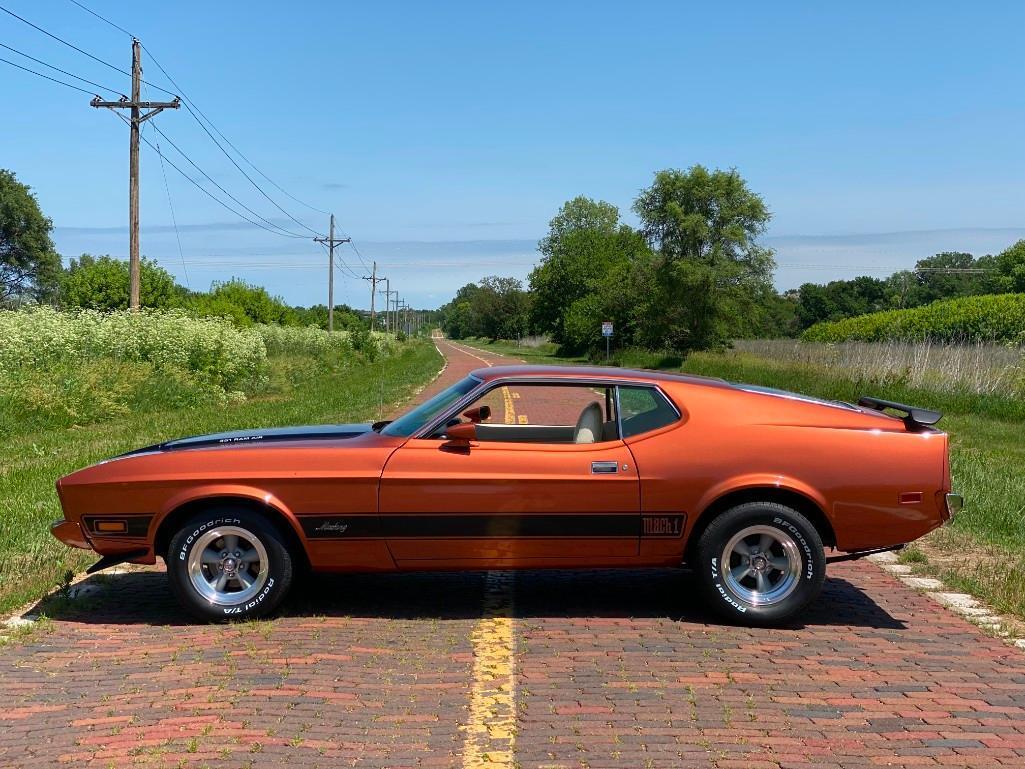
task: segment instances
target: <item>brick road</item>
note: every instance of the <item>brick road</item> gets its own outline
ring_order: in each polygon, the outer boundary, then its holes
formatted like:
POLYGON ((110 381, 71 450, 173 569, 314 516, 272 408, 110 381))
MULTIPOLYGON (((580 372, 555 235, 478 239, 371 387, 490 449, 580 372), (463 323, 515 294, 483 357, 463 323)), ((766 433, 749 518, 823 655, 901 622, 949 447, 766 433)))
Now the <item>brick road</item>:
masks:
MULTIPOLYGON (((313 580, 277 619, 240 625, 198 626, 185 623, 158 568, 93 580, 96 591, 68 606, 52 605, 52 626, 0 650, 0 766, 272 767, 287 763, 298 766, 428 767, 432 766, 801 768, 880 766, 1025 767, 1025 658, 867 562, 833 566, 823 595, 798 628, 759 630, 724 626, 686 599, 694 589, 687 573, 664 571, 343 576, 313 580)), ((440 343, 450 365, 424 397, 484 363, 447 342, 440 343)))

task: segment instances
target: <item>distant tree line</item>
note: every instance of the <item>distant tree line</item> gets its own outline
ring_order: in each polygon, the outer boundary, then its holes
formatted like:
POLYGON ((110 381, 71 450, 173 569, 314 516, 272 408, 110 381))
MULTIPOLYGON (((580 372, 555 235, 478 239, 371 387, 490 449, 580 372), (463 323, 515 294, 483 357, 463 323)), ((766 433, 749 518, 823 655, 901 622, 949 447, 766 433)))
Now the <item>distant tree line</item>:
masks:
MULTIPOLYGON (((149 259, 143 258, 140 264, 141 275, 140 298, 142 307, 160 309, 183 309, 200 316, 217 316, 230 318, 236 325, 244 327, 259 323, 275 323, 287 326, 316 326, 326 329, 328 317, 326 304, 307 308, 291 306, 262 287, 250 284, 238 278, 213 283, 209 292, 192 291, 176 283, 172 275, 149 259)), ((107 256, 84 255, 72 260, 68 268, 59 275, 55 295, 57 304, 63 308, 84 308, 102 310, 124 309, 128 306, 129 274, 127 262, 107 256)), ((365 326, 367 322, 356 312, 344 304, 335 307, 335 328, 346 329, 365 326)))
POLYGON ((1025 241, 1020 241, 998 254, 977 257, 965 252, 944 252, 918 261, 913 269, 898 271, 884 279, 862 276, 849 280, 832 281, 826 284, 806 283, 784 295, 796 305, 796 330, 801 331, 820 321, 832 321, 885 310, 921 307, 938 300, 981 295, 1025 292, 1025 241))
POLYGON ((733 337, 772 334, 782 323, 778 316, 787 314, 786 302, 772 289, 773 252, 757 243, 771 216, 761 197, 750 190, 738 173, 696 167, 658 172, 652 185, 640 193, 632 207, 642 223, 637 230, 622 222, 616 206, 582 196, 566 202, 551 222, 549 232, 539 243, 540 262, 530 275, 528 290, 511 278, 489 278, 461 288, 454 300, 441 309, 443 328, 452 336, 501 336, 527 332, 545 334, 566 350, 583 351, 600 346, 599 325, 606 320, 614 322, 618 344, 685 351, 725 346, 733 337))
POLYGON ((887 309, 921 306, 940 299, 979 294, 1025 291, 1025 240, 996 256, 975 257, 964 253, 944 253, 919 261, 913 270, 898 272, 884 280, 865 276, 822 284, 809 283, 781 294, 773 288, 774 254, 757 242, 772 216, 764 202, 735 171, 709 170, 699 165, 687 170, 658 171, 651 186, 640 192, 632 207, 641 224, 636 229, 622 222, 617 207, 581 196, 565 203, 551 221, 548 234, 539 242, 540 260, 524 287, 519 280, 494 276, 463 286, 440 311, 442 327, 450 337, 517 338, 525 334, 546 334, 566 352, 596 352, 602 347, 601 322, 613 321, 617 345, 681 352, 720 348, 739 338, 796 336, 812 324, 887 309), (977 273, 953 272, 966 269, 983 270, 977 273))
MULTIPOLYGON (((42 212, 29 187, 19 181, 12 172, 0 169, 0 308, 30 303, 46 303, 67 309, 84 308, 108 311, 127 308, 129 301, 129 272, 127 262, 107 256, 83 255, 71 261, 66 270, 51 238, 53 224, 42 212)), ((328 307, 322 304, 306 307, 291 306, 264 288, 237 278, 213 284, 208 292, 192 291, 176 283, 172 275, 144 256, 141 260, 141 304, 144 308, 181 309, 199 316, 229 317, 237 326, 250 326, 256 323, 275 323, 287 326, 315 326, 326 329, 328 324, 328 307)), ((369 314, 342 304, 334 308, 335 329, 352 330, 369 328, 369 314)))

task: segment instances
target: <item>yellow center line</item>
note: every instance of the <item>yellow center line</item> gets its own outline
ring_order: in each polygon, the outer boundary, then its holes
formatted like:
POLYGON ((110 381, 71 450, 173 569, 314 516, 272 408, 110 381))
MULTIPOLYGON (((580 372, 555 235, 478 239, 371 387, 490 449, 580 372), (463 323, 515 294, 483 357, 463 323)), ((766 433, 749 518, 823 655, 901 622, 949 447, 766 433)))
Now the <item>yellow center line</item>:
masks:
POLYGON ((504 424, 515 424, 516 422, 515 405, 513 401, 513 396, 508 387, 504 386, 501 388, 504 402, 504 424))
POLYGON ((482 618, 476 626, 471 637, 474 651, 473 685, 471 692, 468 721, 462 728, 465 734, 462 766, 466 769, 480 769, 484 767, 514 767, 516 723, 514 665, 515 661, 515 640, 513 620, 513 584, 514 576, 512 572, 487 572, 482 618))

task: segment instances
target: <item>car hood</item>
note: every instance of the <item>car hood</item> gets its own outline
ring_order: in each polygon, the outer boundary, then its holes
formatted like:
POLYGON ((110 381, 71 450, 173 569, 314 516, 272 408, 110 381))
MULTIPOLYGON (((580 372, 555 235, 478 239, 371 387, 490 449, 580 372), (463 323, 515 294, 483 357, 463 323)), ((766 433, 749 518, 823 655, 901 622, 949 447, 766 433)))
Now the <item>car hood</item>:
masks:
POLYGON ((252 429, 215 433, 171 440, 125 453, 116 458, 145 453, 191 449, 230 445, 259 444, 316 440, 339 440, 353 438, 371 432, 373 428, 371 423, 320 425, 252 429))

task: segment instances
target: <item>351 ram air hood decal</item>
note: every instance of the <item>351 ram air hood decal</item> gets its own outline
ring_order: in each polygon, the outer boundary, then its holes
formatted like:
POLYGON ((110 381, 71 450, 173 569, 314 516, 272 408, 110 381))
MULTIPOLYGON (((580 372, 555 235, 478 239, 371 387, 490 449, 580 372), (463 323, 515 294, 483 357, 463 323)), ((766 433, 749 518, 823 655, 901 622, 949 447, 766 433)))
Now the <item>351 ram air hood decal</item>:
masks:
POLYGON ((258 444, 288 441, 319 440, 337 440, 351 438, 370 432, 373 425, 366 424, 319 425, 255 429, 225 432, 176 439, 132 451, 121 456, 148 452, 177 450, 230 445, 258 444))

